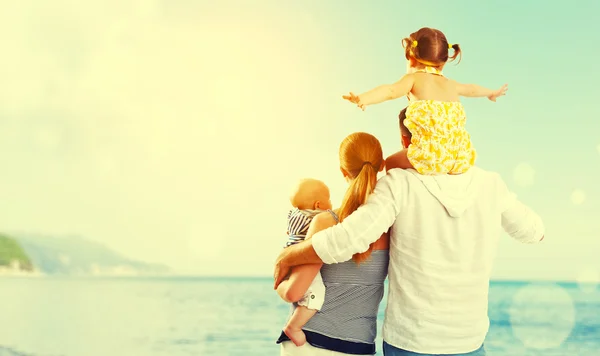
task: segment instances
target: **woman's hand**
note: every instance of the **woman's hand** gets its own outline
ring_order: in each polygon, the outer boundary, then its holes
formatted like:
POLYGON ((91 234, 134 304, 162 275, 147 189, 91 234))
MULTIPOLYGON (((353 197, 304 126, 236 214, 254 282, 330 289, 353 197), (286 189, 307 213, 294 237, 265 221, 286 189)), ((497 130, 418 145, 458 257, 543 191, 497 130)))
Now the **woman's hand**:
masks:
POLYGON ((289 248, 284 248, 276 260, 274 270, 274 281, 275 279, 274 289, 276 290, 279 285, 285 278, 289 273, 291 269, 291 266, 287 265, 285 262, 289 248))
POLYGON ((350 91, 349 95, 342 95, 343 99, 350 101, 352 103, 357 104, 358 107, 364 111, 365 109, 365 105, 360 102, 360 97, 351 92, 350 91))
POLYGON ((488 96, 488 99, 494 102, 496 102, 496 100, 498 97, 503 96, 505 95, 507 90, 508 90, 508 85, 506 84, 504 84, 501 88, 493 92, 492 93, 492 94, 488 96))
POLYGON ((283 280, 289 275, 292 268, 297 266, 313 264, 322 264, 322 261, 312 246, 312 242, 310 239, 314 233, 335 224, 335 220, 331 217, 329 213, 324 212, 315 216, 311 222, 307 234, 307 238, 303 241, 283 249, 280 253, 275 262, 274 275, 275 284, 274 285, 275 290, 283 280), (332 224, 329 220, 333 221, 332 224))

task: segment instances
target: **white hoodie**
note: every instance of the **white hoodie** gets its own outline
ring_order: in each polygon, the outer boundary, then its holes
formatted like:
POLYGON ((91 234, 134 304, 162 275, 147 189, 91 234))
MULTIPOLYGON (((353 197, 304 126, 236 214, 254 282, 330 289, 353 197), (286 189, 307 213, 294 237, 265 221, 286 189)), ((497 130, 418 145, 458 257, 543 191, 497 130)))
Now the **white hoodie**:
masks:
POLYGON ((312 239, 313 247, 323 262, 328 264, 348 261, 353 254, 366 251, 369 245, 391 227, 390 236, 389 293, 383 329, 383 338, 390 345, 413 352, 431 354, 451 354, 472 352, 481 347, 490 326, 487 312, 490 275, 502 227, 512 237, 524 243, 539 242, 544 236, 544 227, 540 217, 516 199, 498 174, 474 167, 462 175, 423 176, 412 170, 393 169, 379 180, 373 193, 365 204, 339 224, 314 235, 312 239))

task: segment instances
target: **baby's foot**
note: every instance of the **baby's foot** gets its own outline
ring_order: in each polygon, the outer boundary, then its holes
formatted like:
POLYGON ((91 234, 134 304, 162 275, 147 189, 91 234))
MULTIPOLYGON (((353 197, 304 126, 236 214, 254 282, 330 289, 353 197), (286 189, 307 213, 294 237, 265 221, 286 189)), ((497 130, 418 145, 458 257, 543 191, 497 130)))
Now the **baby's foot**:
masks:
POLYGON ((303 331, 299 328, 295 328, 287 324, 283 331, 290 339, 296 346, 300 346, 304 345, 306 341, 306 337, 303 331))

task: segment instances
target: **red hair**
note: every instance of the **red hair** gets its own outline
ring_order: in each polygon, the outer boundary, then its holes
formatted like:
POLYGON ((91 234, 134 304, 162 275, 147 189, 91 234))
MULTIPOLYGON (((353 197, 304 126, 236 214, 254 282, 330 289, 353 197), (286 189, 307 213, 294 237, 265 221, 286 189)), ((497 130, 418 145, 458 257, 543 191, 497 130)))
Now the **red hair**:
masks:
MULTIPOLYGON (((340 167, 352 180, 346 192, 338 212, 339 221, 342 221, 367 201, 367 199, 374 189, 377 181, 377 174, 383 167, 385 163, 380 143, 373 135, 362 132, 357 132, 346 137, 342 142, 340 146, 339 153, 340 167)), ((368 259, 373 249, 372 243, 367 251, 353 255, 353 259, 357 264, 368 259)))

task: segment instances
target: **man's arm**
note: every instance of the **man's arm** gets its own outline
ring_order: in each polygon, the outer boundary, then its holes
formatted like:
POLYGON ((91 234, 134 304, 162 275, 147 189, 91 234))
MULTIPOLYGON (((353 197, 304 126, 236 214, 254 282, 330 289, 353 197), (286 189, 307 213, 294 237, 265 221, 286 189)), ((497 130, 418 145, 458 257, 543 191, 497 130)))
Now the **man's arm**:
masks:
POLYGON ((510 236, 520 242, 529 244, 539 242, 544 239, 545 228, 541 217, 532 210, 517 199, 515 194, 509 191, 508 187, 500 178, 500 192, 503 203, 503 210, 501 220, 502 227, 510 236))
POLYGON ((328 264, 344 262, 350 259, 354 254, 366 251, 371 243, 375 242, 378 238, 392 226, 397 217, 405 207, 408 194, 408 176, 412 174, 402 169, 392 169, 378 181, 374 190, 365 204, 361 206, 341 223, 315 234, 312 239, 312 248, 324 263, 328 264))
POLYGON ((511 207, 506 210, 502 213, 502 227, 510 236, 522 243, 536 243, 542 241, 544 238, 544 225, 539 215, 522 203, 515 199, 511 207))
POLYGON ((275 275, 276 284, 284 277, 280 276, 292 266, 310 263, 337 263, 349 260, 354 254, 366 251, 371 243, 377 240, 394 222, 398 214, 403 210, 408 192, 407 172, 400 169, 390 171, 378 181, 374 191, 369 198, 366 204, 360 207, 341 223, 315 234, 312 239, 284 249, 276 262, 275 275))

